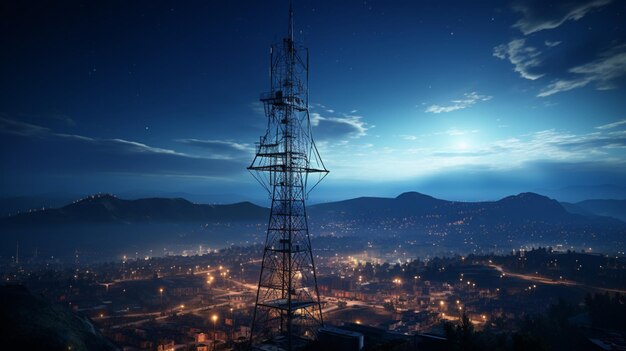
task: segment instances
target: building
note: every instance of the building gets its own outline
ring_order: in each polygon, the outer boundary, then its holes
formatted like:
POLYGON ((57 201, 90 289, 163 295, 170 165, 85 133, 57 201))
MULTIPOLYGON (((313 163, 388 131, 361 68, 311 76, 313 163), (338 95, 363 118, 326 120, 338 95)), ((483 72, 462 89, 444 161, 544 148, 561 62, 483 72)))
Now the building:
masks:
POLYGON ((364 345, 364 337, 362 333, 331 327, 321 327, 318 332, 318 341, 321 347, 325 350, 332 351, 330 350, 351 351, 359 351, 363 349, 364 345))

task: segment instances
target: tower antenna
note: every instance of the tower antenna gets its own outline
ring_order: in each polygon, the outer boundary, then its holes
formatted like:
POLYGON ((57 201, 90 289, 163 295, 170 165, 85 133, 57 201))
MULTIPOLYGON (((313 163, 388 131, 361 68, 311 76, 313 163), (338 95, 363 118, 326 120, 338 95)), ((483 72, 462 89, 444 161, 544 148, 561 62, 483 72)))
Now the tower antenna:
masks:
POLYGON ((308 226, 305 202, 309 192, 328 174, 313 140, 308 105, 308 50, 294 42, 292 5, 290 1, 288 35, 280 43, 273 45, 270 54, 270 91, 260 96, 268 120, 266 132, 256 144, 256 155, 248 169, 259 183, 266 189, 271 200, 271 209, 263 255, 250 336, 251 345, 262 343, 272 343, 283 349, 290 350, 316 337, 319 327, 323 326, 322 312, 308 226))
POLYGON ((289 7, 289 23, 288 36, 291 40, 293 43, 294 39, 294 35, 293 30, 294 30, 292 2, 291 0, 290 0, 289 7))

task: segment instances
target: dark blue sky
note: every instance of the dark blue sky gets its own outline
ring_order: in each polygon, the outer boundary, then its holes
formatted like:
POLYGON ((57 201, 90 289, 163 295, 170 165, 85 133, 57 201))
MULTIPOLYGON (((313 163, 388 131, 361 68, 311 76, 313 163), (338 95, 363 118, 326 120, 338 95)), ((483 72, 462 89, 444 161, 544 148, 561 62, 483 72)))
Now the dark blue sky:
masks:
MULTIPOLYGON (((294 1, 296 37, 311 49, 311 115, 320 152, 331 174, 312 196, 316 201, 365 195, 394 195, 402 191, 415 190, 451 199, 491 199, 512 193, 609 184, 626 187, 626 2, 605 0, 508 2, 496 1, 294 1)), ((265 195, 245 169, 252 159, 252 145, 263 132, 264 120, 257 97, 268 88, 268 47, 287 33, 287 1, 228 1, 185 2, 137 1, 3 3, 0 8, 2 30, 0 34, 0 129, 1 195, 29 195, 54 192, 83 193, 104 192, 160 195, 165 193, 236 194, 256 199, 265 195)))

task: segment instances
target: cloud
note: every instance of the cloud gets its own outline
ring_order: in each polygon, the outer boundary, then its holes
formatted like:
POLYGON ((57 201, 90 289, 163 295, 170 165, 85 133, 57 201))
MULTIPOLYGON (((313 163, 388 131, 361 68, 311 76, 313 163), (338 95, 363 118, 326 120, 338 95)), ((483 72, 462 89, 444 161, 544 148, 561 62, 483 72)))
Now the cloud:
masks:
POLYGON ((538 131, 515 138, 494 141, 477 150, 470 150, 498 155, 501 159, 514 160, 518 162, 542 159, 548 159, 562 161, 610 159, 613 153, 617 149, 626 148, 626 132, 610 133, 596 132, 577 134, 552 129, 538 131))
POLYGON ((591 11, 609 4, 611 0, 572 1, 563 1, 555 3, 542 0, 528 1, 521 2, 513 6, 514 10, 522 14, 522 18, 513 25, 514 28, 518 28, 525 36, 539 31, 553 29, 558 27, 567 21, 571 20, 576 21, 582 18, 591 11))
MULTIPOLYGON (((595 128, 592 132, 579 134, 551 129, 538 131, 510 138, 479 142, 477 139, 461 148, 454 138, 458 133, 454 130, 440 133, 452 137, 448 138, 439 136, 439 142, 432 146, 427 146, 418 150, 396 150, 397 157, 393 157, 388 160, 390 166, 396 163, 395 169, 402 170, 399 174, 386 176, 399 176, 403 173, 415 175, 434 173, 457 167, 483 167, 487 169, 512 169, 526 163, 541 160, 548 160, 552 162, 590 162, 623 163, 623 156, 626 151, 626 131, 609 129, 599 131, 595 128), (416 165, 415 158, 420 160, 416 165)), ((375 159, 376 155, 372 153, 368 159, 375 159)))
MULTIPOLYGON (((547 164, 578 164, 593 163, 602 164, 609 168, 626 170, 626 162, 624 158, 626 151, 626 132, 625 128, 596 129, 591 126, 587 131, 579 132, 552 129, 544 130, 498 138, 471 128, 451 128, 428 134, 394 134, 396 140, 380 140, 374 145, 361 145, 356 141, 346 145, 339 145, 335 143, 329 148, 330 142, 320 143, 320 150, 327 166, 334 174, 333 179, 349 182, 376 181, 391 183, 406 181, 420 181, 433 177, 455 173, 468 175, 476 171, 486 175, 504 172, 517 177, 514 183, 523 182, 542 184, 541 178, 546 174, 546 170, 537 165, 543 162, 547 164), (405 142, 404 138, 411 140, 414 135, 417 141, 405 142)), ((575 176, 564 173, 561 181, 574 181, 575 176)))
POLYGON ((570 73, 577 76, 571 79, 557 79, 542 89, 538 96, 543 97, 549 96, 557 93, 567 91, 586 86, 591 83, 595 83, 597 90, 607 90, 616 88, 614 81, 618 78, 626 75, 626 44, 621 44, 610 49, 603 53, 594 61, 569 69, 570 73))
POLYGON ((107 145, 121 148, 128 152, 141 153, 157 153, 185 155, 171 150, 153 147, 140 143, 132 141, 128 141, 123 139, 106 139, 94 138, 72 134, 58 133, 48 128, 28 123, 0 117, 0 132, 25 137, 50 138, 72 139, 95 145, 107 145))
POLYGON ((426 108, 425 112, 438 114, 441 113, 445 113, 467 108, 481 101, 486 101, 490 100, 493 96, 481 95, 475 92, 464 93, 464 98, 459 100, 452 100, 450 105, 445 106, 439 105, 432 105, 426 108))
POLYGON ((265 108, 263 104, 259 101, 255 101, 250 104, 250 107, 254 112, 255 113, 259 115, 265 116, 265 108))
POLYGON ((510 63, 515 66, 514 71, 519 73, 521 77, 531 80, 535 80, 540 78, 545 74, 539 74, 531 72, 534 68, 539 67, 542 61, 539 58, 542 52, 531 46, 525 46, 526 42, 526 39, 516 39, 506 44, 502 44, 493 48, 493 56, 494 56, 500 59, 508 59, 510 63))
POLYGON ((551 41, 547 40, 543 43, 548 47, 555 47, 561 44, 563 42, 561 41, 551 41))
POLYGON ((449 151, 435 152, 431 154, 432 156, 447 157, 479 157, 489 155, 494 153, 488 150, 481 150, 479 151, 449 151))
POLYGON ((626 124, 626 119, 622 120, 607 124, 595 127, 595 129, 605 130, 606 129, 611 129, 617 127, 621 125, 626 124))
POLYGON ((217 159, 184 153, 169 149, 151 146, 138 142, 115 138, 96 138, 74 134, 58 133, 48 128, 6 118, 0 116, 0 134, 4 134, 0 156, 0 162, 13 172, 25 172, 44 176, 52 173, 65 174, 106 173, 141 174, 216 176, 226 176, 245 171, 245 163, 232 160, 217 159), (10 150, 7 145, 21 145, 10 150), (22 141, 27 138, 27 142, 22 141))
POLYGON ((316 112, 310 113, 311 125, 315 128, 314 132, 314 136, 323 139, 359 138, 367 135, 368 129, 372 127, 362 120, 362 116, 350 115, 345 115, 338 117, 325 117, 316 112))
POLYGON ((537 133, 541 138, 545 138, 548 144, 568 152, 575 152, 582 151, 587 154, 594 153, 598 153, 603 148, 626 148, 626 133, 602 133, 598 132, 579 135, 573 135, 553 132, 555 131, 552 130, 537 133))
POLYGON ((201 148, 209 151, 211 158, 220 159, 250 158, 255 150, 249 144, 239 143, 229 140, 211 140, 189 139, 176 139, 175 141, 185 144, 201 148))
POLYGON ((463 135, 474 134, 479 132, 480 131, 476 129, 472 130, 461 130, 453 128, 446 131, 445 134, 449 135, 450 136, 459 136, 463 135))
POLYGON ((32 124, 14 120, 2 117, 0 117, 0 131, 10 134, 22 136, 37 136, 41 137, 53 133, 50 129, 40 126, 32 124))

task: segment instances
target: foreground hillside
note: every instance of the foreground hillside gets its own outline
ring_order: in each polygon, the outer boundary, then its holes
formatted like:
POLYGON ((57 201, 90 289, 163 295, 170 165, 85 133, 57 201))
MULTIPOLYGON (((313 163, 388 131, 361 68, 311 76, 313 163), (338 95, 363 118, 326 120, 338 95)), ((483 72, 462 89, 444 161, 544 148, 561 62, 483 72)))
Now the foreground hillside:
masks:
POLYGON ((87 318, 76 315, 64 306, 53 304, 42 297, 31 294, 24 286, 0 286, 0 323, 3 329, 4 336, 2 341, 5 346, 12 345, 20 350, 118 350, 87 318))

